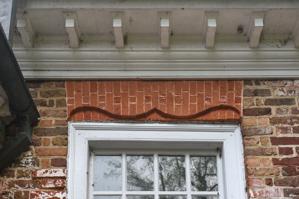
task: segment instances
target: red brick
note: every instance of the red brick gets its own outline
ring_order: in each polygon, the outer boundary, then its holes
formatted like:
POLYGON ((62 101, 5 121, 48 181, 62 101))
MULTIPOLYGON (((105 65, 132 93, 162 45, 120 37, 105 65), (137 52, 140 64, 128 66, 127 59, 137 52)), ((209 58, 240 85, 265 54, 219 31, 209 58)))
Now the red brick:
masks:
POLYGON ((295 166, 288 166, 282 167, 282 175, 285 176, 299 176, 299 165, 295 166))
POLYGON ((40 156, 66 156, 67 154, 67 148, 65 147, 54 147, 56 148, 52 147, 39 147, 35 149, 37 155, 40 156))
POLYGON ((272 145, 299 145, 299 137, 271 137, 271 141, 272 145))
POLYGON ((66 159, 64 158, 54 158, 52 159, 51 160, 51 166, 56 167, 66 167, 66 159))
POLYGON ((32 191, 30 194, 30 199, 66 199, 66 192, 64 191, 32 191))
POLYGON ((284 165, 288 166, 295 165, 299 165, 299 157, 292 157, 290 158, 273 158, 273 164, 276 165, 284 165))
POLYGON ((279 155, 289 155, 293 154, 293 148, 289 147, 279 147, 279 155))
POLYGON ((274 183, 277 186, 281 186, 294 187, 298 187, 299 183, 299 176, 293 176, 289 177, 283 177, 275 178, 274 183))

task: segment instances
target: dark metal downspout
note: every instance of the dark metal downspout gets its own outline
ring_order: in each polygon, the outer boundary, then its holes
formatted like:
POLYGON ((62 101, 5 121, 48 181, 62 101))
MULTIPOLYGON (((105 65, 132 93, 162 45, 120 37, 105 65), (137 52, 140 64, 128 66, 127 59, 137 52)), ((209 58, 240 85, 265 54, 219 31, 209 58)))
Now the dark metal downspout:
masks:
POLYGON ((13 122, 17 127, 18 131, 15 136, 10 139, 5 141, 3 147, 0 151, 0 171, 8 166, 15 161, 16 158, 23 152, 27 150, 31 144, 32 131, 32 127, 38 123, 39 114, 28 89, 25 83, 25 81, 13 52, 6 38, 3 30, 0 23, 0 82, 7 95, 9 101, 10 111, 16 118, 13 122))
POLYGON ((23 152, 29 149, 30 144, 31 146, 32 139, 31 141, 32 131, 32 127, 27 116, 23 118, 19 118, 18 122, 19 122, 20 127, 19 125, 20 132, 17 133, 16 137, 10 140, 7 140, 4 146, 4 148, 0 153, 0 171, 2 170, 11 164, 15 159, 17 157, 23 152))

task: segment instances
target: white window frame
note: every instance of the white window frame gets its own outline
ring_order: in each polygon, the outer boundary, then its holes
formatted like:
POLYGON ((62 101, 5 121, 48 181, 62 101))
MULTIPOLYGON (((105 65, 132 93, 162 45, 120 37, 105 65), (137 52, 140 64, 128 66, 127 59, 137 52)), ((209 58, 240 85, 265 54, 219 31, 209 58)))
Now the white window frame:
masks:
POLYGON ((224 184, 223 191, 224 199, 247 199, 246 188, 245 173, 242 138, 239 126, 235 125, 225 125, 181 124, 159 124, 155 123, 151 124, 121 123, 73 123, 69 122, 68 169, 68 199, 81 199, 88 198, 88 184, 90 149, 89 143, 92 141, 130 141, 177 142, 197 142, 218 143, 222 143, 222 164, 224 184))

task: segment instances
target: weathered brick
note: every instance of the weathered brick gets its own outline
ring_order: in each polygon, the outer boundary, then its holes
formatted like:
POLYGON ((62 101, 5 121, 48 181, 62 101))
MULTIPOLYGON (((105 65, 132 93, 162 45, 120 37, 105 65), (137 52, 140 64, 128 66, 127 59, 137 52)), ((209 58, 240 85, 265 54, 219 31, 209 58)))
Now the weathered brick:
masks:
POLYGON ((274 179, 274 184, 277 186, 283 186, 294 187, 298 187, 299 183, 299 176, 292 176, 288 177, 278 177, 274 179))
POLYGON ((253 127, 249 128, 243 128, 242 131, 244 136, 248 136, 263 135, 271 135, 273 133, 273 129, 270 127, 253 127))
POLYGON ((53 125, 53 120, 41 119, 39 122, 38 126, 41 127, 52 127, 53 125))
POLYGON ((288 166, 295 165, 299 165, 299 157, 292 157, 290 158, 273 158, 273 164, 276 165, 284 165, 288 166))
POLYGON ((30 170, 20 169, 22 170, 17 170, 16 177, 19 178, 30 178, 31 176, 31 170, 30 170))
POLYGON ((66 170, 64 169, 55 169, 51 168, 53 169, 42 169, 36 170, 32 172, 32 176, 38 178, 50 178, 55 177, 53 178, 61 177, 59 178, 64 177, 66 177, 66 170))
POLYGON ((30 192, 30 199, 66 199, 66 192, 64 191, 34 191, 30 192))
POLYGON ((52 159, 51 160, 51 166, 56 167, 66 167, 66 159, 64 158, 54 158, 52 159))
POLYGON ((299 126, 294 126, 292 127, 293 133, 298 134, 299 134, 299 126))
POLYGON ((266 199, 272 199, 281 197, 283 195, 282 193, 282 189, 275 187, 268 187, 264 186, 266 187, 253 187, 249 188, 249 195, 251 198, 266 199))
POLYGON ((299 145, 299 137, 271 137, 271 141, 272 145, 299 145))
POLYGON ((296 166, 288 166, 282 167, 282 175, 285 176, 299 176, 299 167, 298 165, 296 166))
POLYGON ((55 146, 66 146, 68 142, 68 141, 67 137, 63 137, 59 136, 60 137, 54 137, 52 140, 52 144, 55 146))
POLYGON ((41 109, 39 112, 42 117, 46 117, 61 118, 66 118, 67 116, 67 111, 64 109, 41 109))
POLYGON ((254 167, 252 168, 248 168, 248 175, 257 176, 279 176, 280 174, 280 169, 277 167, 262 168, 258 167, 254 167))
POLYGON ((293 148, 289 147, 279 147, 279 155, 289 155, 293 154, 293 148))
POLYGON ((46 179, 48 178, 45 178, 36 180, 38 183, 37 182, 38 188, 43 189, 60 189, 65 188, 66 184, 66 180, 64 179, 56 178, 52 178, 46 179))
POLYGON ((54 107, 54 102, 53 100, 43 99, 35 99, 34 102, 36 106, 41 107, 54 107))
POLYGON ((55 147, 39 147, 35 149, 37 155, 40 156, 66 156, 67 154, 67 148, 65 147, 53 148, 55 147))
POLYGON ((278 134, 288 134, 292 133, 292 129, 291 126, 278 126, 276 127, 275 127, 277 135, 278 134))
POLYGON ((289 117, 274 117, 270 118, 270 124, 275 125, 279 124, 286 125, 292 125, 299 124, 299 117, 295 116, 291 116, 289 117))
POLYGON ((259 178, 249 178, 247 181, 248 185, 254 187, 263 187, 265 185, 264 180, 265 179, 259 178))
POLYGON ((271 96, 271 90, 269 89, 244 89, 243 94, 244 97, 248 97, 261 96, 271 96))
POLYGON ((243 98, 243 107, 245 108, 249 108, 253 106, 255 106, 255 102, 253 98, 243 98))
POLYGON ((248 156, 269 156, 276 155, 277 153, 277 152, 276 148, 262 147, 253 147, 249 148, 245 148, 245 155, 248 156))
POLYGON ((16 191, 14 194, 14 199, 29 199, 29 191, 16 191))
POLYGON ((267 138, 266 136, 264 137, 260 137, 260 140, 261 146, 270 146, 271 144, 270 139, 267 135, 267 138))
POLYGON ((299 114, 299 109, 296 107, 292 107, 291 109, 291 113, 294 114, 299 114))
POLYGON ((282 87, 278 88, 274 90, 274 95, 279 96, 295 96, 296 94, 296 90, 292 88, 282 87))
POLYGON ((271 178, 266 178, 265 180, 265 184, 268 186, 273 186, 273 179, 271 178))
POLYGON ((0 174, 0 176, 7 178, 14 178, 15 176, 15 170, 11 169, 4 169, 0 174))
POLYGON ((34 135, 41 136, 52 136, 63 135, 67 135, 68 129, 67 131, 67 127, 57 127, 55 128, 35 128, 34 131, 34 135))
POLYGON ((252 80, 244 80, 244 86, 253 86, 254 84, 252 80))
POLYGON ((288 105, 295 105, 296 103, 294 98, 270 98, 265 100, 265 105, 275 106, 288 105))
POLYGON ((40 96, 44 98, 52 98, 61 97, 65 97, 66 95, 65 89, 56 89, 52 90, 53 89, 49 90, 41 90, 40 92, 40 96))
POLYGON ((243 109, 243 112, 244 116, 256 116, 271 115, 271 108, 246 108, 248 109, 243 109))
POLYGON ((269 198, 299 198, 299 191, 290 187, 298 187, 299 166, 299 140, 295 133, 299 133, 299 108, 297 107, 299 87, 294 87, 294 80, 275 80, 271 81, 265 80, 258 80, 252 81, 247 85, 245 85, 243 94, 244 96, 243 110, 244 116, 243 121, 246 119, 253 122, 242 122, 242 131, 244 136, 245 154, 247 173, 252 179, 264 179, 264 183, 258 180, 259 183, 248 183, 250 198, 264 199, 269 198), (256 117, 260 113, 248 113, 252 115, 247 118, 248 110, 253 108, 271 108, 272 112, 261 117, 256 117), (270 90, 270 95, 266 96, 258 96, 255 90, 266 89, 270 90), (278 150, 278 154, 265 153, 264 148, 278 150), (265 134, 267 128, 273 128, 272 134, 265 134), (265 119, 265 122, 258 122, 259 118, 265 119), (269 160, 273 163, 269 164, 269 160), (269 159, 264 159, 269 156, 269 159), (260 161, 262 157, 263 162, 260 161))
POLYGON ((284 196, 286 197, 290 197, 294 199, 298 199, 299 195, 299 188, 287 188, 285 189, 284 190, 284 196))
POLYGON ((30 179, 26 180, 20 180, 10 181, 9 187, 19 189, 35 189, 39 187, 38 184, 38 182, 34 180, 30 179))
POLYGON ((260 157, 246 157, 246 163, 248 167, 270 167, 272 166, 272 162, 270 158, 266 157, 268 158, 260 157))
POLYGON ((39 166, 39 161, 37 157, 29 156, 27 157, 21 157, 17 160, 15 164, 17 164, 15 165, 19 167, 30 168, 34 168, 39 166))
POLYGON ((244 145, 247 146, 258 146, 260 142, 260 139, 255 137, 245 137, 244 140, 244 145))
POLYGON ((289 108, 281 107, 275 109, 277 110, 275 111, 276 115, 287 115, 289 112, 289 108))
POLYGON ((62 107, 66 107, 66 100, 64 99, 56 99, 56 107, 61 108, 62 107))

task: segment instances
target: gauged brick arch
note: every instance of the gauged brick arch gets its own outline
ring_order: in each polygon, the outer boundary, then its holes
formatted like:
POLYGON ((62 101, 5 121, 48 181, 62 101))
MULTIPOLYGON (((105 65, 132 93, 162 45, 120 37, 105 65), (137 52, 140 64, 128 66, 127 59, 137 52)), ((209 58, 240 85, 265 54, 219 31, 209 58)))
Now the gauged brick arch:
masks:
POLYGON ((191 121, 222 122, 239 122, 241 112, 242 90, 242 81, 184 81, 180 80, 172 81, 121 81, 117 81, 67 81, 66 85, 67 91, 67 100, 69 120, 76 121, 93 121, 116 120, 138 120, 167 121, 191 121))

